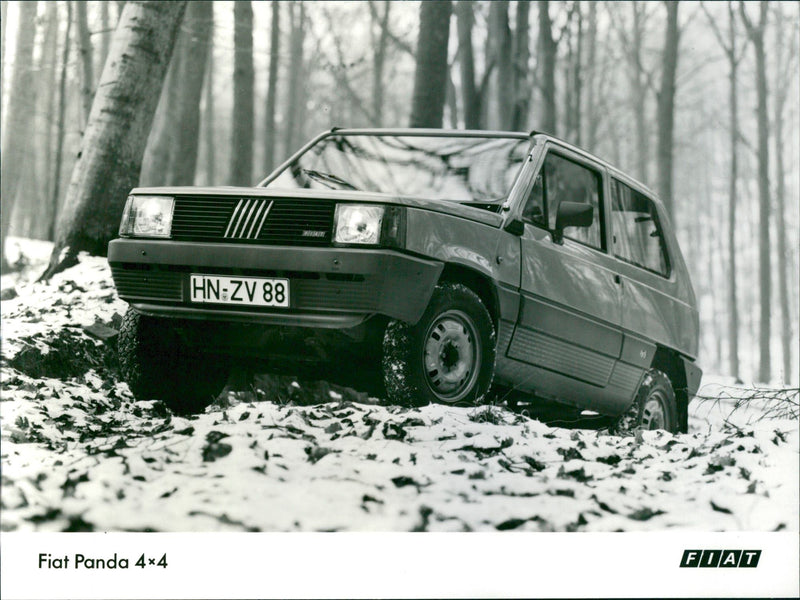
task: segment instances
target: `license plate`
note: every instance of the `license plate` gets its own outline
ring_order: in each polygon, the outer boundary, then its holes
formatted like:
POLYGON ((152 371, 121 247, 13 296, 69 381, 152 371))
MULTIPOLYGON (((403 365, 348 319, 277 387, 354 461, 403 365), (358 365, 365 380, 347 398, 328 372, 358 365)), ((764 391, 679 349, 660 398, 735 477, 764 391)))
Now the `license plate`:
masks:
POLYGON ((190 298, 192 302, 201 303, 215 303, 233 305, 259 306, 270 307, 289 307, 289 280, 274 278, 232 277, 209 275, 199 275, 191 274, 190 279, 190 298))

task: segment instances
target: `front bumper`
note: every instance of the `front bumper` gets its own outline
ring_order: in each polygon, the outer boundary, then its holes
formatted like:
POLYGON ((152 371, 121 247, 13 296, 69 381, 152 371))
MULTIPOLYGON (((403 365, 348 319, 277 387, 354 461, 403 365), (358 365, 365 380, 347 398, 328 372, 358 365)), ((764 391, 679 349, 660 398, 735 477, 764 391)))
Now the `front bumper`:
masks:
POLYGON ((413 323, 422 316, 443 268, 443 263, 410 256, 394 250, 376 249, 288 247, 124 239, 116 239, 109 244, 108 259, 119 296, 142 313, 159 316, 313 327, 345 328, 352 327, 377 314, 413 323), (190 302, 189 280, 192 273, 262 277, 284 277, 290 280, 290 308, 260 308, 249 306, 194 304, 190 302))

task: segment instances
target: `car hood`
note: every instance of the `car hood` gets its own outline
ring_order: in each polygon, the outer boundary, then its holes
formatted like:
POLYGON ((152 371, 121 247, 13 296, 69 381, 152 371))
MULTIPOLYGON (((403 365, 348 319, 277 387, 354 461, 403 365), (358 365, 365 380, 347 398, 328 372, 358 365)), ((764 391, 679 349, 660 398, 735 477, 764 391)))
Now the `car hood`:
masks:
POLYGON ((139 195, 150 194, 180 196, 200 195, 209 196, 261 197, 295 199, 329 199, 333 202, 353 202, 378 203, 400 205, 452 215, 497 227, 504 221, 501 215, 485 209, 445 200, 436 200, 360 191, 340 190, 280 189, 275 188, 223 186, 205 187, 186 186, 184 187, 142 187, 133 189, 130 194, 139 195))

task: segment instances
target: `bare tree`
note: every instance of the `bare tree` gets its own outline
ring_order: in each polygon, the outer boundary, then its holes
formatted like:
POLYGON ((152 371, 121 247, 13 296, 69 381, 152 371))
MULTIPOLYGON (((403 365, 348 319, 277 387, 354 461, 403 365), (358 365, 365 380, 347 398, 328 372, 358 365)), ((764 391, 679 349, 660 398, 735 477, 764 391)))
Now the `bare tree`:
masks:
MULTIPOLYGON (((373 14, 373 19, 377 21, 378 29, 377 39, 373 44, 376 49, 373 56, 372 106, 372 111, 375 125, 380 127, 383 123, 384 83, 384 68, 386 60, 388 42, 389 40, 389 22, 391 7, 391 2, 387 0, 383 1, 383 14, 378 17, 376 8, 373 14)), ((370 6, 374 6, 371 2, 370 6)))
POLYGON ((646 25, 649 17, 647 3, 638 1, 618 4, 607 4, 614 18, 612 24, 616 30, 628 64, 628 80, 631 87, 630 104, 633 112, 636 138, 636 167, 637 177, 644 182, 649 181, 650 145, 647 123, 647 105, 648 91, 653 89, 652 72, 645 67, 644 56, 644 39, 646 35, 646 25), (619 9, 624 6, 630 6, 632 17, 631 31, 626 27, 619 9))
POLYGON ((58 102, 56 142, 54 155, 53 178, 53 184, 49 199, 50 203, 47 221, 47 240, 55 241, 55 230, 60 206, 64 140, 66 125, 65 115, 66 111, 66 84, 69 61, 71 36, 72 14, 72 3, 66 3, 67 9, 67 19, 61 58, 58 91, 59 98, 58 102))
POLYGON ((582 62, 583 44, 583 16, 580 2, 574 2, 568 14, 568 19, 559 40, 566 45, 567 54, 565 64, 564 137, 575 144, 580 145, 581 131, 581 115, 583 84, 582 62), (565 41, 560 39, 567 35, 565 41))
POLYGON ((271 4, 272 10, 270 47, 270 63, 269 67, 264 129, 265 137, 264 161, 263 170, 265 175, 272 171, 275 166, 276 132, 275 120, 276 116, 278 69, 280 57, 280 3, 276 0, 272 0, 271 4))
POLYGON ((582 78, 586 92, 585 97, 585 109, 586 119, 584 120, 586 129, 585 145, 589 151, 595 151, 598 126, 596 104, 597 100, 596 91, 597 49, 597 2, 590 2, 588 7, 586 43, 586 63, 582 67, 583 74, 582 78))
POLYGON ((250 0, 234 2, 234 72, 233 81, 234 93, 229 180, 231 185, 251 185, 253 177, 252 173, 253 163, 254 88, 253 51, 253 14, 250 0))
POLYGON ((420 25, 416 56, 417 63, 415 72, 410 123, 411 127, 442 127, 448 75, 447 54, 452 3, 448 0, 438 1, 422 2, 420 8, 420 25))
POLYGON ((736 236, 738 169, 738 141, 741 136, 739 123, 738 100, 739 96, 738 85, 738 68, 743 57, 745 46, 738 47, 738 35, 733 3, 729 0, 727 4, 728 16, 728 31, 726 39, 713 17, 702 4, 712 30, 724 52, 729 66, 728 82, 729 122, 729 140, 730 164, 728 210, 728 267, 729 271, 728 286, 728 351, 730 375, 740 381, 739 348, 739 315, 737 289, 738 273, 737 269, 736 236))
POLYGON ((177 132, 178 118, 177 114, 180 94, 180 80, 181 64, 185 57, 185 36, 179 32, 159 98, 142 161, 140 180, 140 185, 147 186, 166 185, 170 167, 174 154, 179 151, 174 142, 177 132))
POLYGON ((202 118, 203 136, 205 155, 205 175, 207 184, 213 185, 216 180, 216 155, 215 148, 216 144, 215 123, 214 80, 215 70, 214 51, 213 44, 208 53, 208 63, 206 67, 206 74, 204 86, 204 98, 205 100, 202 118))
POLYGON ((481 125, 481 94, 475 80, 475 64, 472 37, 472 31, 474 19, 473 4, 470 0, 459 0, 455 5, 458 37, 458 57, 460 68, 460 83, 465 125, 466 129, 479 129, 481 125))
POLYGON ((173 143, 177 151, 172 153, 168 181, 169 185, 192 185, 194 182, 199 142, 200 102, 213 22, 213 1, 195 1, 187 4, 184 20, 183 56, 179 64, 178 78, 177 119, 173 143))
MULTIPOLYGON (((5 67, 6 45, 6 32, 7 14, 8 2, 0 2, 0 105, 2 105, 3 95, 5 80, 5 67)), ((3 121, 2 126, 4 129, 5 123, 4 118, 5 116, 3 113, 3 121)))
POLYGON ((88 24, 87 15, 87 2, 84 0, 75 1, 76 11, 76 16, 79 38, 79 49, 81 60, 81 79, 82 119, 81 117, 82 128, 85 128, 91 110, 94 93, 93 50, 88 24))
POLYGON ((41 239, 47 238, 48 229, 48 212, 50 196, 52 192, 55 153, 54 130, 56 123, 56 105, 58 48, 59 8, 58 3, 47 3, 45 11, 45 32, 41 46, 40 65, 38 69, 39 87, 43 92, 40 99, 43 104, 40 110, 42 118, 40 145, 37 154, 41 158, 44 176, 39 178, 42 188, 40 194, 37 194, 36 213, 33 220, 34 230, 27 235, 41 239))
POLYGON ((0 268, 4 270, 8 269, 4 248, 10 225, 12 214, 17 197, 20 183, 25 170, 25 162, 30 141, 29 129, 32 121, 36 95, 33 76, 33 54, 38 4, 36 1, 19 3, 19 25, 17 33, 11 88, 16 91, 9 97, 2 142, 2 164, 0 178, 0 186, 2 199, 0 247, 0 268))
POLYGON ((293 151, 297 144, 299 125, 299 105, 303 87, 304 69, 304 58, 305 24, 306 20, 304 2, 292 2, 289 6, 290 21, 289 60, 289 72, 287 88, 287 98, 285 136, 285 153, 287 154, 293 151))
POLYGON ((516 3, 516 18, 515 31, 512 43, 512 66, 513 70, 512 83, 512 98, 513 102, 510 126, 510 130, 521 130, 526 128, 530 104, 530 96, 531 92, 529 78, 529 69, 528 65, 530 57, 529 23, 530 5, 529 0, 521 0, 516 3))
POLYGON ((489 82, 489 91, 486 108, 487 112, 486 126, 490 129, 505 129, 509 127, 511 121, 514 99, 514 91, 512 85, 512 42, 508 16, 509 2, 505 0, 495 0, 489 4, 489 19, 488 32, 486 40, 486 60, 494 66, 489 82))
POLYGON ((759 210, 759 279, 760 301, 759 357, 759 381, 768 382, 771 377, 770 341, 771 337, 771 277, 770 254, 770 222, 769 161, 769 135, 767 78, 764 36, 768 15, 768 1, 762 0, 759 4, 759 20, 754 23, 748 15, 743 1, 739 2, 739 12, 754 50, 756 61, 755 74, 756 78, 758 137, 757 150, 758 168, 759 210))
POLYGON ((784 138, 786 103, 791 90, 796 90, 796 82, 791 74, 797 72, 798 51, 796 25, 792 25, 790 32, 790 40, 785 40, 784 30, 786 21, 782 5, 778 3, 775 7, 775 45, 776 67, 774 73, 773 111, 775 166, 775 201, 777 237, 779 300, 781 319, 781 340, 784 383, 790 383, 792 374, 792 342, 794 338, 790 308, 787 256, 786 221, 786 171, 784 163, 784 138))
POLYGON ((126 196, 138 180, 143 152, 161 87, 186 3, 177 1, 171 2, 143 1, 126 3, 109 51, 108 66, 104 71, 83 140, 80 157, 74 168, 49 265, 42 278, 47 278, 76 262, 79 251, 104 256, 109 241, 116 233, 126 196))
POLYGON ((657 143, 658 193, 668 212, 675 222, 675 209, 673 199, 673 155, 676 76, 679 54, 679 44, 678 13, 679 3, 675 0, 669 0, 665 2, 667 14, 667 21, 664 45, 662 52, 661 84, 657 96, 657 113, 658 135, 657 143))
POLYGON ((100 2, 101 18, 100 56, 98 72, 102 73, 109 50, 112 30, 110 23, 110 3, 107 1, 100 2))
POLYGON ((539 122, 539 129, 546 133, 557 134, 556 86, 555 78, 557 43, 553 36, 551 18, 549 12, 549 0, 538 0, 538 28, 539 78, 539 82, 542 105, 542 112, 539 122))

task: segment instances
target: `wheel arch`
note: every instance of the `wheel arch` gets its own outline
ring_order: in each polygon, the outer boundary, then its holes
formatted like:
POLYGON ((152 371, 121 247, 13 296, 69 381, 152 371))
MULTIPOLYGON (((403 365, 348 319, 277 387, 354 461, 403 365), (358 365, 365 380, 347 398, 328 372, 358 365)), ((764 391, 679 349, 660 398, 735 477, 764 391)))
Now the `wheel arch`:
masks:
POLYGON ((471 267, 455 263, 446 263, 438 281, 440 282, 447 281, 456 283, 460 283, 465 285, 477 294, 486 307, 492 319, 493 325, 497 328, 500 316, 500 303, 496 287, 491 277, 471 267))
POLYGON ((668 377, 672 385, 675 397, 678 413, 678 430, 683 433, 688 432, 688 414, 689 392, 687 384, 687 378, 683 358, 676 352, 668 348, 658 345, 650 367, 661 371, 668 377))

